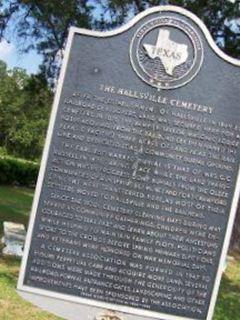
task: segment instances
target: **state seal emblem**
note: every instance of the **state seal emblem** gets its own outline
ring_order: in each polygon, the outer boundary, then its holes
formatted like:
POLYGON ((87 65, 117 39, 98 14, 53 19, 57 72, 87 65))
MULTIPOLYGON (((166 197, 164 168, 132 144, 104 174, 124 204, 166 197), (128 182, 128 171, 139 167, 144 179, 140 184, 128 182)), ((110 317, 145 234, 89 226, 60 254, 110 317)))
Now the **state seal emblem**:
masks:
POLYGON ((130 57, 133 68, 139 77, 151 86, 161 89, 171 89, 178 88, 193 80, 200 70, 203 60, 203 46, 199 35, 195 29, 186 21, 169 16, 163 16, 151 20, 145 23, 142 27, 138 29, 132 40, 130 47, 130 57))

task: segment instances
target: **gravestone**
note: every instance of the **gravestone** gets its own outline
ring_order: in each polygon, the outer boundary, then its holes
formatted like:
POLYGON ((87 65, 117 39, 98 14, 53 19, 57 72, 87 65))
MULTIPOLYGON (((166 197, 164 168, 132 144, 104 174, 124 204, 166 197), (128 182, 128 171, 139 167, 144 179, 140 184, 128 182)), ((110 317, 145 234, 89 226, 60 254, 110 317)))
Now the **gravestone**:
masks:
POLYGON ((2 250, 3 255, 7 256, 11 256, 22 257, 23 255, 24 241, 25 243, 26 233, 25 226, 22 224, 15 223, 11 222, 4 222, 3 224, 3 228, 4 236, 2 239, 2 243, 4 244, 4 248, 2 250))
POLYGON ((29 300, 67 319, 93 319, 129 319, 152 318, 168 320, 212 319, 239 196, 240 184, 239 172, 240 110, 239 106, 240 62, 224 54, 215 44, 204 24, 194 14, 177 7, 163 6, 147 10, 118 30, 103 33, 74 28, 71 29, 54 104, 33 207, 18 287, 19 292, 29 300))

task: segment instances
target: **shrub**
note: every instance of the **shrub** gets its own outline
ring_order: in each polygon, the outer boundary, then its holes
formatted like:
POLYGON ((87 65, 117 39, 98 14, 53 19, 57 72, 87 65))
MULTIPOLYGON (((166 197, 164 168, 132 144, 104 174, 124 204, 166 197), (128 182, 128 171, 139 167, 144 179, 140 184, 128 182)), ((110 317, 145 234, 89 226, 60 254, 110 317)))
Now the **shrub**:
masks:
POLYGON ((0 146, 0 156, 7 156, 8 153, 7 152, 6 148, 2 146, 0 146))
POLYGON ((37 179, 39 168, 39 164, 35 162, 23 160, 23 159, 14 158, 9 156, 0 155, 0 184, 15 184, 25 186, 31 186, 35 184, 37 179))

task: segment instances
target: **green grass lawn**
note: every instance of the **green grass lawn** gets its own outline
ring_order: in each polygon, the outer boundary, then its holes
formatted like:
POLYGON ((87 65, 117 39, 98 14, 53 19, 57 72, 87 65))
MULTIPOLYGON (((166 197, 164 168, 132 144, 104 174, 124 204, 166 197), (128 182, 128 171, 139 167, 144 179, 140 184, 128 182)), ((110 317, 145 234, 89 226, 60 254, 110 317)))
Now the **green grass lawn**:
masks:
MULTIPOLYGON (((0 258, 0 320, 55 320, 60 318, 52 316, 47 313, 42 311, 21 299, 17 294, 15 289, 18 276, 20 262, 15 259, 0 258)), ((214 320, 240 320, 240 256, 235 255, 235 261, 229 263, 228 269, 223 277, 215 313, 214 320)), ((2 221, 9 221, 27 224, 33 196, 33 190, 30 189, 6 187, 0 186, 0 238, 2 231, 2 221)))
MULTIPOLYGON (((7 259, 0 256, 0 320, 52 320, 61 319, 51 315, 48 313, 41 310, 20 298, 15 289, 17 281, 20 263, 19 259, 7 259)), ((2 222, 7 221, 22 223, 27 226, 28 222, 29 212, 30 212, 32 203, 34 190, 23 188, 0 186, 0 239, 2 235, 2 222)))
POLYGON ((214 320, 240 320, 240 256, 235 254, 235 261, 230 263, 222 279, 221 284, 220 291, 215 312, 214 320))
POLYGON ((0 235, 2 232, 2 221, 8 221, 22 223, 27 226, 29 214, 33 198, 33 190, 31 189, 12 187, 4 186, 0 186, 0 235))
POLYGON ((18 276, 19 268, 19 262, 15 259, 0 259, 0 319, 3 320, 54 320, 60 319, 45 312, 25 301, 17 294, 15 289, 18 276))

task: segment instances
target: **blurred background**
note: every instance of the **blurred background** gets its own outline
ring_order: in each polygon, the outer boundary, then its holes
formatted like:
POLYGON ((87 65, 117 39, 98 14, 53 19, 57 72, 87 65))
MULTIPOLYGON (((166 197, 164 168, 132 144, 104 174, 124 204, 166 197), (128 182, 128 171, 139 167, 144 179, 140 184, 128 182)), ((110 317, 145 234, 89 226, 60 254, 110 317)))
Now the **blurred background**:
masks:
MULTIPOLYGON (((4 222, 9 221, 27 226, 37 176, 55 89, 69 29, 72 26, 102 31, 116 28, 127 22, 137 14, 145 9, 159 5, 176 5, 187 9, 196 14, 206 24, 218 46, 229 55, 240 59, 240 1, 228 0, 148 0, 105 0, 101 1, 93 0, 0 0, 0 239, 6 229, 14 227, 8 225, 4 226, 4 222)), ((19 268, 20 258, 12 257, 2 254, 3 244, 0 244, 0 320, 37 319, 58 319, 24 302, 19 298, 15 291, 19 268)), ((240 210, 238 210, 228 258, 228 267, 223 278, 214 320, 240 320, 240 210)), ((23 230, 17 224, 16 233, 24 236, 23 230)))

